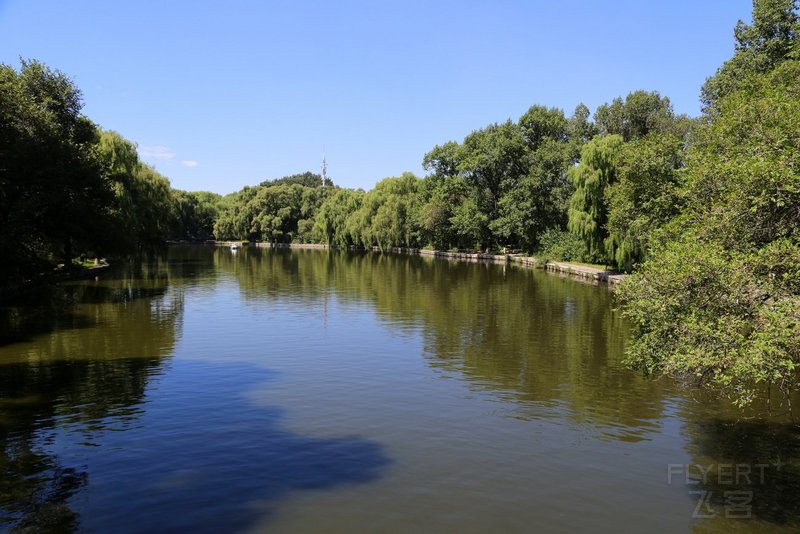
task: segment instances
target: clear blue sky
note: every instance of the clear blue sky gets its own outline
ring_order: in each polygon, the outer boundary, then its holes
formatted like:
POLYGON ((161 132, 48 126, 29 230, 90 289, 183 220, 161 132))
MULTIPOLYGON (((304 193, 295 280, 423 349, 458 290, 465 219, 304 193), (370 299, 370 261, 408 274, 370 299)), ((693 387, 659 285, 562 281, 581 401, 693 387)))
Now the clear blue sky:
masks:
POLYGON ((733 27, 738 19, 751 20, 751 0, 591 1, 550 0, 434 1, 242 1, 0 0, 0 62, 18 67, 18 57, 37 59, 71 76, 84 93, 84 112, 103 128, 115 130, 138 144, 141 156, 181 189, 231 192, 249 184, 308 170, 318 172, 324 145, 331 176, 338 185, 370 189, 379 179, 410 171, 422 176, 421 159, 432 146, 451 140, 461 141, 466 134, 489 123, 519 118, 533 103, 562 108, 569 115, 580 101, 593 111, 598 105, 638 89, 657 90, 671 99, 676 112, 697 115, 699 87, 733 51, 733 27))

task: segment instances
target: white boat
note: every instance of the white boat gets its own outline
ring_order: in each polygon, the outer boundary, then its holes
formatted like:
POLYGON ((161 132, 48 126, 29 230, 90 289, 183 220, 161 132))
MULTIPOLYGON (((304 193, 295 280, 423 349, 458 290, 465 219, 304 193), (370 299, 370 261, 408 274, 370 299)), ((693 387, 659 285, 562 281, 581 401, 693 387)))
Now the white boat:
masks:
POLYGON ((230 248, 232 252, 236 252, 239 248, 239 245, 236 243, 234 243, 230 245, 230 248))

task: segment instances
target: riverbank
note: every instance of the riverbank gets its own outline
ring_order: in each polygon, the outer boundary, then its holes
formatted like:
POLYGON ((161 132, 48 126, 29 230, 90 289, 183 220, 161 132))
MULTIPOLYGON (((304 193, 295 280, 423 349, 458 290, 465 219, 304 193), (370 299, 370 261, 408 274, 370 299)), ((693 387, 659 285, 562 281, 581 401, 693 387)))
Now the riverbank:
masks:
POLYGON ((70 269, 58 268, 51 272, 40 272, 26 280, 12 284, 0 286, 0 303, 11 299, 18 298, 25 295, 31 291, 35 291, 39 288, 67 281, 74 280, 89 279, 94 278, 111 269, 111 265, 104 260, 96 265, 86 266, 74 266, 70 269))
MULTIPOLYGON (((396 254, 409 254, 436 257, 456 261, 507 263, 517 263, 528 267, 541 268, 554 273, 574 278, 594 284, 606 284, 610 287, 615 287, 621 283, 627 275, 616 271, 562 261, 547 261, 537 257, 518 254, 499 254, 451 252, 427 249, 393 247, 384 251, 396 254)), ((263 248, 320 249, 318 250, 338 249, 339 247, 322 244, 276 243, 254 243, 248 245, 263 248)), ((216 241, 217 246, 229 246, 233 244, 242 245, 248 243, 241 241, 216 241)), ((350 247, 350 250, 365 250, 361 247, 350 247)), ((377 247, 372 247, 373 251, 378 252, 382 251, 377 247)))

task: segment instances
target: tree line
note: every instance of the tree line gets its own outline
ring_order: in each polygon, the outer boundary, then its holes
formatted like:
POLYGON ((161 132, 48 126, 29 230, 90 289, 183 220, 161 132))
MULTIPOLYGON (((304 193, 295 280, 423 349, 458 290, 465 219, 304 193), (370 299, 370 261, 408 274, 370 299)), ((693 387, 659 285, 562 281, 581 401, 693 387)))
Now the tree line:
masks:
POLYGON ((0 65, 0 229, 0 287, 22 284, 36 274, 50 272, 59 263, 68 268, 78 259, 87 256, 124 256, 157 250, 169 238, 198 239, 211 238, 219 196, 213 193, 191 193, 172 189, 168 180, 138 158, 135 145, 115 132, 103 130, 81 113, 82 99, 80 91, 66 75, 39 62, 22 60, 19 71, 8 65, 0 65))
MULTIPOLYGON (((630 191, 643 179, 633 174, 647 171, 669 185, 676 181, 675 172, 682 164, 681 155, 691 128, 698 121, 673 114, 669 99, 656 92, 637 91, 599 107, 591 121, 589 109, 581 103, 569 118, 559 109, 535 105, 517 120, 492 124, 471 133, 461 142, 449 141, 430 150, 422 160, 428 174, 422 179, 410 173, 383 179, 370 191, 324 186, 319 175, 306 173, 247 187, 222 199, 213 231, 218 238, 278 242, 321 242, 336 246, 391 247, 428 247, 445 250, 497 250, 501 248, 543 253, 569 259, 629 267, 644 258, 647 228, 632 228, 625 218, 635 217, 632 195, 648 192, 630 191), (607 206, 611 190, 619 199, 607 206), (639 164, 644 161, 653 168, 642 172, 639 164), (648 148, 652 154, 641 157, 642 148, 648 148), (615 225, 606 224, 610 215, 615 225), (648 156, 659 155, 658 162, 648 156)), ((672 214, 669 196, 659 192, 661 205, 654 216, 664 220, 672 214)), ((649 215, 651 209, 639 208, 649 215)))
POLYGON ((754 0, 752 23, 739 22, 735 29, 735 53, 701 87, 702 116, 694 118, 675 114, 668 98, 654 91, 638 90, 591 110, 580 103, 569 116, 557 108, 535 105, 517 119, 494 123, 432 148, 423 158, 424 178, 408 173, 380 180, 371 190, 341 188, 309 172, 262 183, 225 196, 171 190, 168 181, 138 159, 134 145, 114 132, 103 131, 80 113, 80 93, 65 76, 36 62, 23 62, 21 70, 0 66, 0 248, 3 280, 19 279, 33 266, 45 266, 90 250, 102 254, 144 251, 173 238, 325 243, 342 247, 429 247, 442 250, 518 250, 553 259, 598 263, 634 273, 618 292, 625 313, 635 326, 628 352, 629 364, 651 374, 664 373, 719 387, 744 404, 765 384, 796 390, 800 350, 800 51, 796 0, 754 0))
POLYGON ((433 148, 423 157, 424 179, 408 173, 381 181, 370 191, 329 188, 301 204, 299 191, 293 194, 293 206, 311 207, 313 211, 268 207, 266 191, 243 191, 234 197, 217 220, 238 220, 237 232, 225 225, 226 237, 320 241, 338 245, 429 247, 440 249, 519 249, 549 258, 600 263, 633 273, 618 291, 623 312, 633 325, 632 340, 627 349, 627 363, 651 375, 668 374, 694 385, 712 386, 743 405, 770 388, 796 392, 800 362, 800 24, 796 0, 753 0, 752 24, 739 21, 734 30, 735 52, 701 87, 702 116, 694 118, 674 114, 668 98, 656 92, 636 91, 598 107, 593 114, 582 104, 568 117, 559 109, 535 105, 518 119, 488 125, 469 134, 461 142, 449 141, 433 148), (271 226, 261 222, 268 212, 271 226))

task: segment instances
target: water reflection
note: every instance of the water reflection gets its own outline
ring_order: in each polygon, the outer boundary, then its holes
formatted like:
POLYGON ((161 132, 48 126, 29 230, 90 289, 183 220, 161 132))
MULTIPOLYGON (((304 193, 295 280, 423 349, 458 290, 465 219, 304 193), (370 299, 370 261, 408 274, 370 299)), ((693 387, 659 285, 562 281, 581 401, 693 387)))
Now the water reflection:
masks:
POLYGON ((6 306, 0 315, 0 527, 18 531, 239 531, 269 513, 276 502, 296 490, 310 490, 366 482, 379 476, 390 461, 378 444, 358 437, 318 438, 296 434, 282 428, 282 410, 255 406, 243 397, 243 390, 265 379, 264 370, 233 365, 208 366, 170 360, 180 339, 187 289, 215 284, 211 248, 173 250, 170 258, 148 264, 134 265, 96 280, 67 283, 26 306, 6 306))
POLYGON ((736 528, 744 518, 751 522, 751 527, 762 530, 775 525, 783 529, 800 529, 800 428, 791 409, 791 404, 776 391, 766 391, 748 409, 740 412, 733 411, 725 401, 706 393, 697 393, 697 398, 684 403, 682 413, 685 433, 690 439, 687 449, 691 457, 690 465, 672 467, 676 481, 685 485, 687 494, 692 498, 699 517, 695 525, 696 532, 725 532, 736 528))
MULTIPOLYGON (((675 462, 685 462, 686 453, 694 464, 711 470, 708 479, 690 487, 707 493, 714 518, 685 518, 699 532, 722 532, 743 526, 731 516, 725 492, 752 492, 749 528, 798 526, 800 486, 800 428, 793 417, 777 417, 776 411, 758 403, 745 415, 723 400, 690 396, 670 381, 645 379, 621 365, 627 327, 614 308, 613 295, 603 287, 596 287, 534 271, 491 264, 467 264, 410 256, 386 256, 356 253, 249 249, 236 257, 219 250, 213 258, 218 268, 236 278, 244 299, 283 298, 287 296, 308 307, 308 314, 321 309, 326 298, 370 304, 391 331, 418 332, 423 338, 424 358, 438 373, 466 381, 477 391, 488 392, 516 406, 510 416, 525 419, 566 417, 589 432, 593 439, 633 443, 650 440, 664 431, 664 422, 677 417, 682 423, 687 450, 674 453, 675 462), (750 466, 754 474, 760 464, 770 465, 761 478, 732 485, 714 475, 720 466, 750 466)), ((686 500, 700 499, 686 490, 686 500)), ((667 464, 658 468, 666 476, 667 464)))
POLYGON ((394 256, 346 252, 297 251, 248 248, 236 256, 221 248, 213 257, 219 269, 236 277, 244 299, 282 298, 290 296, 294 301, 309 306, 309 313, 317 313, 331 293, 340 301, 369 302, 392 331, 421 331, 424 338, 424 355, 433 369, 467 378, 476 389, 492 391, 499 396, 520 403, 514 417, 541 417, 549 413, 541 407, 559 407, 558 416, 565 410, 577 423, 590 425, 605 439, 641 440, 660 427, 658 421, 662 416, 663 383, 645 379, 621 367, 620 360, 627 332, 625 324, 613 308, 612 295, 605 288, 585 285, 537 271, 494 264, 470 264, 413 256, 394 256))
POLYGON ((78 524, 78 516, 69 508, 68 499, 86 485, 89 477, 84 465, 65 466, 58 454, 51 452, 58 432, 67 432, 85 446, 97 445, 99 436, 106 431, 128 429, 141 414, 140 407, 149 380, 159 369, 159 361, 153 357, 133 360, 82 361, 69 362, 61 361, 25 364, 17 363, 0 366, 0 469, 3 475, 0 485, 0 524, 7 522, 21 529, 70 531, 78 524))
MULTIPOLYGON (((0 311, 0 529, 117 531, 182 530, 234 531, 256 526, 265 518, 281 526, 274 513, 296 493, 376 482, 376 516, 393 517, 402 531, 402 505, 452 519, 481 517, 459 507, 459 500, 492 508, 524 502, 508 525, 526 524, 526 512, 563 524, 566 503, 580 502, 599 517, 598 530, 620 526, 616 512, 643 519, 651 506, 659 509, 651 524, 687 506, 677 523, 701 532, 799 527, 800 434, 793 418, 757 405, 746 415, 713 398, 693 399, 669 382, 646 380, 619 364, 627 331, 607 290, 534 271, 500 265, 455 263, 418 257, 333 252, 245 249, 234 255, 222 247, 176 247, 165 259, 94 280, 66 284, 33 306, 8 306, 0 311), (668 463, 701 465, 710 475, 685 488, 666 485, 668 463), (752 492, 751 524, 726 517, 725 491, 752 492), (692 490, 704 491, 714 518, 691 520, 692 490), (231 360, 300 372, 292 381, 272 381, 264 368, 231 360), (277 403, 299 411, 310 426, 287 426, 277 403), (751 477, 729 485, 725 466, 750 465, 751 477), (320 333, 320 318, 330 310, 336 328, 320 333), (382 344, 374 357, 359 353, 365 343, 382 344), (444 482, 431 481, 430 473, 410 473, 432 467, 444 482)), ((361 502, 346 502, 339 520, 357 513, 361 502)))
POLYGON ((0 523, 31 531, 70 531, 77 527, 79 519, 67 501, 86 486, 90 475, 84 465, 68 465, 53 445, 59 433, 67 432, 84 446, 95 445, 103 431, 128 429, 142 413, 141 407, 150 378, 160 373, 162 360, 170 354, 176 342, 183 301, 181 292, 168 292, 168 277, 160 263, 123 269, 100 280, 72 282, 26 297, 24 302, 11 302, 0 310, 0 511, 0 523))

